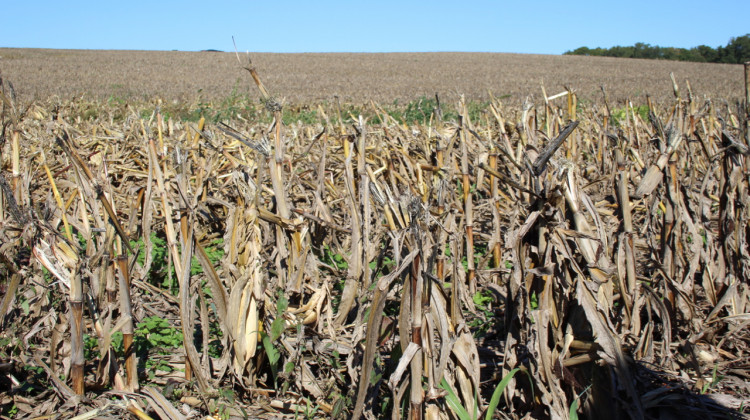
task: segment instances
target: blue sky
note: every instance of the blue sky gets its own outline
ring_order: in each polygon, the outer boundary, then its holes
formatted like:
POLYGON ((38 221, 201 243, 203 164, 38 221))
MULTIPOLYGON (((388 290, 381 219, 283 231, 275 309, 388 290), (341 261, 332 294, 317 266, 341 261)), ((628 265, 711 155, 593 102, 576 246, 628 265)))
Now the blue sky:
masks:
POLYGON ((462 6, 459 1, 399 1, 351 2, 330 0, 308 1, 139 1, 33 1, 7 0, 2 8, 3 19, 0 28, 0 47, 22 47, 76 49, 196 50, 213 49, 232 51, 232 35, 240 51, 263 52, 385 52, 472 51, 556 54, 582 46, 607 47, 643 42, 660 46, 691 47, 703 44, 713 47, 726 45, 731 37, 750 33, 750 0, 682 1, 637 0, 619 1, 468 1, 462 6))

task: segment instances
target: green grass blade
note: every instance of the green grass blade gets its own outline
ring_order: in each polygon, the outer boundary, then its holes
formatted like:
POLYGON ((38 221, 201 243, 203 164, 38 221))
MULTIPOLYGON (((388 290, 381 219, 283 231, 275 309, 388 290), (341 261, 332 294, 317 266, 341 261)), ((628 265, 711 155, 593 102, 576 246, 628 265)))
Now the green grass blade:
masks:
POLYGON ((578 420, 577 412, 578 406, 578 398, 576 398, 571 404, 569 411, 569 420, 578 420))
POLYGON ((516 368, 507 373, 503 378, 497 386, 491 398, 486 414, 485 419, 490 420, 500 402, 500 399, 505 389, 512 378, 521 368, 516 368))
POLYGON ((447 393, 446 397, 446 401, 448 405, 458 417, 462 420, 472 420, 472 419, 467 411, 462 405, 460 400, 458 396, 454 393, 452 389, 445 379, 444 377, 440 384, 440 388, 444 389, 447 393))
POLYGON ((587 392, 591 385, 590 385, 584 389, 576 398, 571 404, 569 411, 569 420, 578 420, 577 409, 578 411, 578 402, 582 395, 587 392))

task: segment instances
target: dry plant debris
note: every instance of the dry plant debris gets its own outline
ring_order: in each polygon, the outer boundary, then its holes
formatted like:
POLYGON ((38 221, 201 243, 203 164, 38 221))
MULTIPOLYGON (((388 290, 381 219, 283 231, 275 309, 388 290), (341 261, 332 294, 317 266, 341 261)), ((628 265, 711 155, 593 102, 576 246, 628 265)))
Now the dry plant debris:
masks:
POLYGON ((742 418, 750 401, 750 286, 747 98, 738 106, 679 94, 667 105, 626 103, 618 115, 608 103, 579 106, 572 90, 514 109, 491 97, 485 110, 472 116, 463 98, 458 99, 456 120, 443 120, 437 106, 424 124, 405 124, 371 102, 368 115, 348 115, 336 106, 319 107, 317 122, 283 124, 281 105, 265 91, 254 66, 245 67, 262 92, 270 123, 245 119, 195 123, 165 117, 158 106, 149 116, 130 105, 98 105, 96 117, 82 118, 93 104, 83 100, 23 103, 2 80, 2 172, 0 176, 0 322, 0 400, 2 418, 290 418, 294 417, 447 419, 502 418, 742 418))

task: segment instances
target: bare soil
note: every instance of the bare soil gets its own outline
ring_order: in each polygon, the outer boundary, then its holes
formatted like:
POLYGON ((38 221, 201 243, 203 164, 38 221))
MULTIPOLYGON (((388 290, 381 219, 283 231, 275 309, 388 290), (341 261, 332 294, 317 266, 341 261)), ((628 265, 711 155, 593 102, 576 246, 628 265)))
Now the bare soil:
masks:
MULTIPOLYGON (((512 103, 521 103, 530 94, 541 100, 543 84, 549 96, 570 87, 582 101, 601 102, 603 86, 612 101, 632 100, 643 104, 646 94, 661 103, 673 98, 670 72, 683 87, 688 80, 696 98, 710 97, 736 101, 742 97, 742 66, 734 65, 592 57, 518 54, 437 52, 433 53, 324 53, 290 54, 250 53, 250 57, 271 93, 287 103, 333 102, 335 95, 345 102, 362 104, 371 100, 383 104, 412 101, 422 96, 432 97, 437 93, 445 100, 454 102, 462 94, 470 101, 486 101, 491 93, 512 103)), ((157 97, 166 100, 218 100, 233 94, 259 96, 242 67, 247 64, 248 55, 241 54, 242 66, 235 53, 213 52, 67 50, 0 48, 0 69, 4 77, 15 82, 20 99, 44 99, 54 95, 63 99, 84 95, 90 99, 150 100, 157 97)))

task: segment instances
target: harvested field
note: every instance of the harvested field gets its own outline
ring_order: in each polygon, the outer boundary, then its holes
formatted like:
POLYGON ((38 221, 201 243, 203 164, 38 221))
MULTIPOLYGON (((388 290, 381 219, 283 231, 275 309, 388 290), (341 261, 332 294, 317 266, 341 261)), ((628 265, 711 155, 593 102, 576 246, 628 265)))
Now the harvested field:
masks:
MULTIPOLYGON (((411 102, 422 96, 432 97, 437 93, 447 102, 454 103, 462 93, 471 102, 489 101, 488 90, 498 98, 509 97, 509 103, 520 105, 529 94, 540 100, 542 83, 550 94, 561 92, 567 87, 575 91, 581 101, 596 102, 601 100, 601 85, 605 88, 612 101, 621 102, 628 98, 638 103, 644 102, 647 94, 660 104, 672 99, 671 71, 682 86, 688 79, 697 98, 711 97, 735 102, 743 96, 742 66, 668 61, 634 60, 598 57, 476 53, 306 54, 277 54, 259 53, 252 56, 257 68, 274 95, 290 104, 333 102, 336 94, 344 103, 363 104, 371 100, 383 104, 411 102)), ((248 85, 234 53, 206 52, 83 51, 77 50, 0 49, 0 66, 6 79, 16 82, 19 96, 25 100, 55 96, 67 100, 85 93, 88 100, 104 100, 112 98, 141 101, 157 97, 167 101, 221 100, 233 94, 258 96, 253 87, 248 85)))
MULTIPOLYGON (((113 70, 104 76, 74 58, 105 53, 2 49, 0 165, 0 418, 355 418, 463 419, 632 418, 744 418, 750 399, 750 207, 748 83, 737 66, 707 66, 727 72, 723 80, 690 76, 692 95, 676 69, 702 69, 694 64, 652 63, 675 73, 676 89, 667 75, 667 88, 607 86, 608 99, 584 100, 586 88, 579 86, 555 98, 524 99, 542 88, 535 82, 503 99, 486 94, 487 86, 475 91, 481 107, 457 96, 464 86, 477 86, 459 76, 438 86, 458 86, 437 100, 413 98, 434 93, 419 85, 407 93, 397 73, 381 73, 378 84, 353 69, 349 81, 368 81, 369 90, 338 92, 353 106, 337 105, 327 89, 294 78, 323 73, 305 68, 285 82, 272 54, 252 56, 258 68, 241 69, 233 56, 219 53, 112 53, 111 69, 140 64, 143 85, 123 85, 124 100, 109 100, 113 70), (231 101, 229 113, 189 97, 192 87, 172 91, 149 70, 156 59, 191 57, 176 67, 188 69, 208 55, 226 58, 227 78, 200 76, 227 95, 235 85, 264 104, 253 108, 250 100, 231 101), (55 53, 93 75, 87 81, 41 88, 13 64, 55 53), (165 115, 170 108, 155 98, 188 100, 190 113, 165 115), (389 105, 399 94, 407 101, 401 108, 389 105), (265 92, 288 99, 286 109, 265 92), (613 97, 641 98, 627 104, 613 97)), ((455 59, 447 70, 488 56, 480 54, 424 54, 455 59)), ((549 95, 559 93, 568 82, 544 78, 549 95)), ((523 57, 564 63, 581 57, 523 57)), ((482 64, 468 67, 478 81, 482 64)), ((310 55, 323 63, 328 55, 310 55)))

